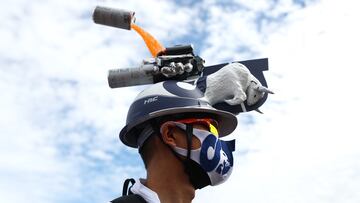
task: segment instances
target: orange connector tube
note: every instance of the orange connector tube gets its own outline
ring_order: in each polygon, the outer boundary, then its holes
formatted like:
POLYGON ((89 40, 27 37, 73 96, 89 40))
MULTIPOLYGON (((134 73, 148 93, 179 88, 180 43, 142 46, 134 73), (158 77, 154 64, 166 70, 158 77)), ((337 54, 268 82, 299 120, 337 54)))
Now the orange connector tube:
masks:
POLYGON ((145 43, 152 55, 154 57, 158 56, 158 54, 166 50, 165 49, 152 35, 151 35, 140 27, 133 23, 131 24, 131 28, 135 30, 143 39, 145 43))

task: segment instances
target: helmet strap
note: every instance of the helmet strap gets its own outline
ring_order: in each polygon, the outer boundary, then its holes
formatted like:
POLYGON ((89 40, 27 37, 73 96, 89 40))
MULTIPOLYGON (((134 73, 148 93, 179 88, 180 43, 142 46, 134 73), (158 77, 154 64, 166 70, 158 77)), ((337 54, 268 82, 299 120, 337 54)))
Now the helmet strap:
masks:
POLYGON ((192 184, 195 189, 200 189, 210 184, 210 182, 209 178, 206 173, 204 173, 200 166, 194 161, 191 158, 192 143, 193 129, 193 125, 191 124, 184 124, 186 125, 186 129, 187 149, 187 156, 185 161, 183 161, 185 172, 188 174, 190 183, 192 184))
MULTIPOLYGON (((206 186, 211 184, 210 180, 208 176, 201 167, 201 166, 191 159, 192 142, 193 130, 193 125, 189 124, 184 124, 186 125, 186 129, 185 134, 186 132, 187 146, 187 155, 186 160, 182 159, 180 155, 176 153, 170 145, 166 144, 162 138, 161 134, 157 133, 160 139, 165 145, 169 147, 170 150, 179 161, 183 163, 184 168, 184 172, 188 175, 190 183, 192 184, 195 189, 200 189, 206 186)), ((156 128, 156 125, 153 126, 156 128)))
POLYGON ((187 147, 187 160, 190 160, 191 155, 192 143, 193 127, 193 125, 187 124, 186 125, 186 131, 187 147))

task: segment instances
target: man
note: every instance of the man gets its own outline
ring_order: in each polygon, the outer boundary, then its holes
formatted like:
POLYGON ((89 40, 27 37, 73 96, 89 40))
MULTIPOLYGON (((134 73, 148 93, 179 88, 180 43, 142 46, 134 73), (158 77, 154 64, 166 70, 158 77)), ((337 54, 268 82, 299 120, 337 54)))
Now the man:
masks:
MULTIPOLYGON (((230 141, 223 141, 218 139, 233 132, 237 125, 237 120, 234 114, 213 108, 203 97, 203 93, 194 86, 186 83, 174 81, 165 81, 151 86, 139 94, 130 107, 127 117, 126 125, 121 131, 119 137, 124 144, 130 147, 138 148, 147 172, 147 177, 136 182, 130 189, 130 194, 111 201, 115 203, 121 202, 176 203, 190 203, 195 195, 195 190, 210 185, 216 185, 225 181, 231 174, 233 163, 234 140, 230 141)), ((126 193, 126 186, 123 193, 126 193)))

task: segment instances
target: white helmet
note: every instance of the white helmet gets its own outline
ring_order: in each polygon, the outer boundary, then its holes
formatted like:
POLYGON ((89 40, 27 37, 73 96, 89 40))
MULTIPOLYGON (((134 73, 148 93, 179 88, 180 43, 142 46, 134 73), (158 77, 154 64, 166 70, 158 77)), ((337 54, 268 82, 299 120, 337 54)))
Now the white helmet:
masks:
POLYGON ((232 133, 236 128, 237 124, 237 120, 235 115, 231 113, 213 108, 207 101, 200 99, 203 97, 203 93, 195 86, 188 83, 170 80, 158 83, 157 83, 142 91, 131 105, 127 115, 126 125, 121 131, 119 135, 120 139, 125 145, 136 148, 138 147, 139 131, 138 127, 153 119, 171 115, 176 116, 189 115, 193 117, 207 115, 215 119, 219 125, 219 136, 222 137, 232 133))

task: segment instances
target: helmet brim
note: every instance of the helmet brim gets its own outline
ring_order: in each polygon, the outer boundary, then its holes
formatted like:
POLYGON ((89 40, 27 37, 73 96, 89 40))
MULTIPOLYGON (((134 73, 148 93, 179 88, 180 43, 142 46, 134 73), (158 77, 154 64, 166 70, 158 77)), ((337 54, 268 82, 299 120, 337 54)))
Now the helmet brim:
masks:
POLYGON ((164 109, 150 113, 148 116, 145 116, 136 123, 130 123, 123 128, 119 134, 120 140, 126 145, 134 148, 138 148, 137 140, 139 135, 133 130, 135 126, 137 126, 141 124, 154 118, 158 118, 164 116, 180 114, 189 113, 193 113, 210 114, 218 123, 219 136, 222 137, 226 136, 232 133, 236 129, 237 123, 237 119, 235 115, 226 111, 223 111, 215 109, 204 107, 180 107, 172 108, 164 109))

